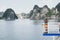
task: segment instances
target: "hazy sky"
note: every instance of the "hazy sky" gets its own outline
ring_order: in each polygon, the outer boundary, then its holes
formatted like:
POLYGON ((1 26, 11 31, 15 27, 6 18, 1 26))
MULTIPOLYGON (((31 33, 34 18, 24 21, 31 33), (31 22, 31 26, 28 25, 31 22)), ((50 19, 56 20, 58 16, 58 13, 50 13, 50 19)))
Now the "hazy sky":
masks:
POLYGON ((31 11, 34 5, 38 5, 40 7, 45 6, 43 5, 48 5, 49 8, 55 7, 60 1, 60 0, 0 0, 0 11, 4 11, 8 8, 10 8, 15 9, 13 10, 17 13, 23 13, 21 12, 29 13, 30 11, 30 9, 31 11))

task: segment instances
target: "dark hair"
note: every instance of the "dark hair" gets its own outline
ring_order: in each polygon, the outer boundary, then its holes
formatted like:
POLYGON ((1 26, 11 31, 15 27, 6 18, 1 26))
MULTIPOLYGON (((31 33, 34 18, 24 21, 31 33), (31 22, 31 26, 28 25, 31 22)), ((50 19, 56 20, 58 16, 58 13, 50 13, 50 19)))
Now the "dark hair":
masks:
POLYGON ((47 18, 43 21, 46 23, 48 23, 48 19, 47 18))

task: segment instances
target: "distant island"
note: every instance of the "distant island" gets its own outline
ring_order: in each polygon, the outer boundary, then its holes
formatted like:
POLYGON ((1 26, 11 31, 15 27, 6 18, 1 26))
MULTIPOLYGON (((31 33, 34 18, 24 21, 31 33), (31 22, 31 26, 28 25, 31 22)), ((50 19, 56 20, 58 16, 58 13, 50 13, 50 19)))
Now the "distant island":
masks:
POLYGON ((56 6, 51 9, 47 5, 44 5, 43 7, 39 7, 38 5, 34 5, 33 9, 29 13, 26 14, 26 13, 22 13, 20 14, 21 15, 21 19, 22 17, 24 18, 25 17, 25 18, 28 18, 33 20, 40 20, 40 19, 44 19, 46 16, 48 19, 57 19, 60 20, 60 3, 57 4, 56 6), (25 16, 23 17, 23 16, 25 16))
POLYGON ((34 5, 33 9, 28 13, 23 13, 17 14, 12 10, 14 9, 9 10, 9 8, 4 12, 0 12, 0 19, 9 19, 10 16, 10 20, 15 19, 15 18, 18 19, 18 18, 22 19, 26 19, 37 20, 43 19, 47 17, 49 19, 56 19, 60 20, 60 4, 59 2, 56 6, 51 9, 46 5, 42 6, 44 7, 39 7, 38 5, 34 5))

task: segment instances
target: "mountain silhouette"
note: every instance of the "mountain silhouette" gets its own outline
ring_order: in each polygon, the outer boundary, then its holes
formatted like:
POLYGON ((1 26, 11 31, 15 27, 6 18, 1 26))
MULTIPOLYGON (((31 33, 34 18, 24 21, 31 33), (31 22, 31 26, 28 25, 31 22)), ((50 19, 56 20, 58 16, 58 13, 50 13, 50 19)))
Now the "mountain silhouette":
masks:
POLYGON ((7 20, 11 20, 18 19, 18 18, 13 10, 13 9, 10 8, 6 10, 3 15, 3 18, 7 20))
POLYGON ((60 4, 59 2, 56 6, 57 9, 60 13, 60 4))

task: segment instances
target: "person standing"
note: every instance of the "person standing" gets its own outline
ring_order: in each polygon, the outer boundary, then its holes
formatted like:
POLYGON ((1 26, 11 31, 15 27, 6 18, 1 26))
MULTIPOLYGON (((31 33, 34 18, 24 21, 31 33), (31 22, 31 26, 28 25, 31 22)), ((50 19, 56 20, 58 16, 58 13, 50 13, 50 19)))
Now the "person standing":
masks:
POLYGON ((46 17, 44 20, 44 31, 45 29, 44 33, 48 33, 48 19, 46 17))

